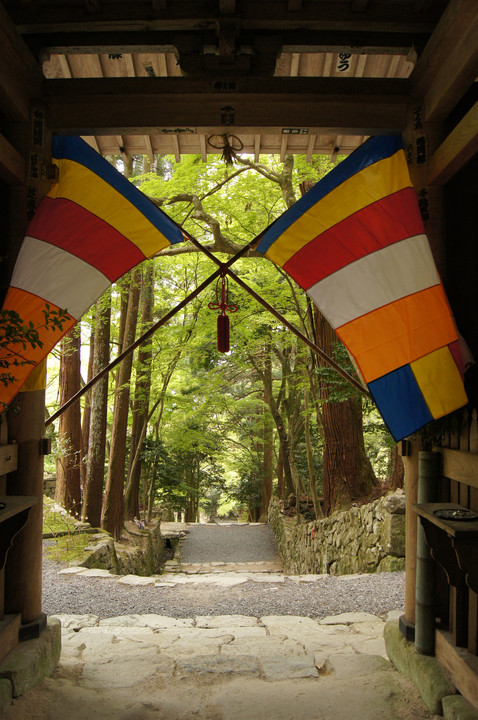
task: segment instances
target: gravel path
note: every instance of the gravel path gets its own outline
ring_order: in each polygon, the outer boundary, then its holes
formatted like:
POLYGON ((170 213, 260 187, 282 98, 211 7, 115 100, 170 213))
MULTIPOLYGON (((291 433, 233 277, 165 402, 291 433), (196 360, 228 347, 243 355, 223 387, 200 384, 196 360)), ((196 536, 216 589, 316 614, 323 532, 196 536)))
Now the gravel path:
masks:
POLYGON ((217 561, 238 563, 260 561, 273 561, 279 559, 272 529, 269 525, 235 525, 199 524, 189 526, 188 533, 184 539, 181 548, 182 561, 186 563, 197 563, 217 561))
POLYGON ((297 583, 288 579, 281 583, 262 583, 250 581, 228 588, 222 588, 215 585, 183 585, 170 588, 149 586, 137 587, 121 585, 113 579, 99 579, 57 574, 62 565, 45 558, 43 572, 43 611, 50 615, 59 613, 78 614, 92 613, 102 618, 136 613, 140 614, 151 613, 180 618, 208 615, 239 614, 260 617, 268 615, 301 615, 319 619, 344 612, 365 611, 384 617, 388 611, 404 607, 405 574, 400 572, 353 576, 329 576, 312 583, 297 583))

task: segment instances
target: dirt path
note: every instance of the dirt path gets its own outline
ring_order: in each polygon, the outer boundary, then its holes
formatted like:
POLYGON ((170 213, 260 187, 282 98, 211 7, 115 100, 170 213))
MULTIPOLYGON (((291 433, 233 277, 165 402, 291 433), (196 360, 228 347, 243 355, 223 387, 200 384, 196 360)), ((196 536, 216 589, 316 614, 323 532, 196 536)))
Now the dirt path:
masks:
POLYGON ((188 533, 182 542, 181 554, 183 563, 206 563, 215 562, 238 563, 268 561, 272 562, 278 560, 278 555, 271 526, 261 524, 214 524, 194 524, 188 525, 188 533))

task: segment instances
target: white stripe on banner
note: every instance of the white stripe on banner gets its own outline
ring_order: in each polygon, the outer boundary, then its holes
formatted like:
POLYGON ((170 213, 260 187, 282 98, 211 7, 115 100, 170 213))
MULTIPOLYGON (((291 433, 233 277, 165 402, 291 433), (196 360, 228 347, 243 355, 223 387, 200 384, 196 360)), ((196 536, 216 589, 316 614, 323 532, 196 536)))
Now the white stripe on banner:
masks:
POLYGON ((59 248, 27 235, 24 240, 14 270, 11 285, 34 294, 65 310, 78 321, 81 316, 111 284, 110 280, 95 268, 77 257, 59 248))
POLYGON ((438 284, 440 279, 434 263, 427 237, 423 235, 417 235, 381 249, 353 262, 315 284, 307 292, 335 329, 376 309, 409 295, 438 284))

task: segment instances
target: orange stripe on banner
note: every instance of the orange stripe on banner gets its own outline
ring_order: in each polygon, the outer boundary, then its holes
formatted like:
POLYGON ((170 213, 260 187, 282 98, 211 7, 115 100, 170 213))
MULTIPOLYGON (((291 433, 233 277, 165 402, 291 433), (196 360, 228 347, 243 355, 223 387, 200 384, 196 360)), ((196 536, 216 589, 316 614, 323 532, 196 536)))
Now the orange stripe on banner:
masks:
POLYGON ((437 285, 401 299, 358 318, 336 329, 337 333, 355 359, 366 382, 368 383, 398 368, 417 360, 435 350, 451 343, 457 339, 457 335, 448 304, 442 285, 437 285))
MULTIPOLYGON (((46 305, 45 300, 20 289, 11 287, 8 291, 2 309, 17 312, 23 322, 32 322, 43 344, 42 348, 28 346, 25 352, 21 343, 6 349, 1 349, 0 358, 9 362, 9 366, 1 371, 11 373, 14 377, 14 382, 0 388, 0 401, 8 405, 37 365, 42 361, 61 338, 76 322, 72 317, 64 322, 62 330, 49 330, 45 328, 45 315, 46 305), (34 363, 15 366, 11 364, 15 359, 22 363, 24 355, 28 355, 28 359, 34 363)), ((60 309, 49 302, 51 311, 60 309)))

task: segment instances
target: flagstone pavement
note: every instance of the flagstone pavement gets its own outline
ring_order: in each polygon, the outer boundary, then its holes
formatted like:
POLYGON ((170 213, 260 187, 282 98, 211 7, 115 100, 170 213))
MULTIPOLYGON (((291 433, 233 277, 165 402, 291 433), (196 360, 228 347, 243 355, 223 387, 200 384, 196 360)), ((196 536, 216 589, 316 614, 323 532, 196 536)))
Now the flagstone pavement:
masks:
POLYGON ((59 665, 54 675, 25 695, 17 699, 5 715, 5 720, 122 720, 283 720, 423 720, 430 717, 414 685, 396 671, 386 657, 383 636, 384 620, 368 613, 349 613, 319 620, 295 616, 268 616, 259 618, 239 615, 208 616, 180 619, 157 615, 131 615, 102 619, 92 615, 59 615, 62 625, 62 651, 59 665))

